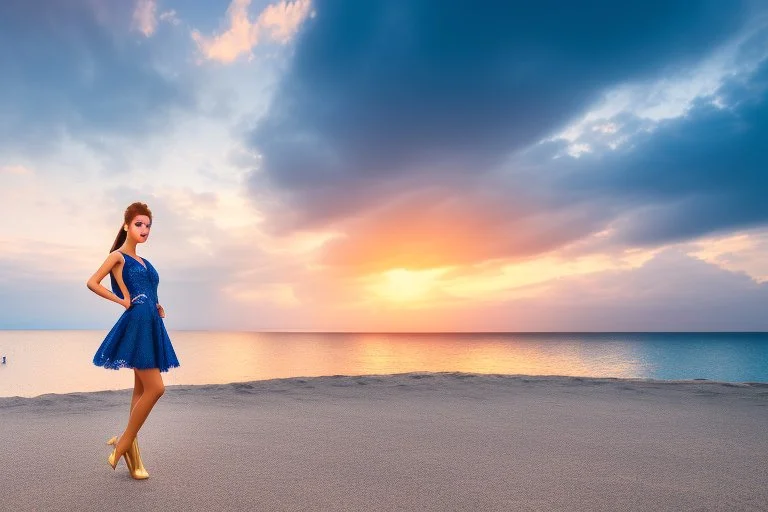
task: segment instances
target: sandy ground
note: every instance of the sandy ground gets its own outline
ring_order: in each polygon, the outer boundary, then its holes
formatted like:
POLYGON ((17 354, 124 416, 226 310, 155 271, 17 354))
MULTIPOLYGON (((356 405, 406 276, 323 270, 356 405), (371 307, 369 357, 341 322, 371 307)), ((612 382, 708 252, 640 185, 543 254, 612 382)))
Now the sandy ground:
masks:
POLYGON ((0 510, 111 510, 416 511, 768 511, 768 385, 565 377, 543 377, 448 373, 411 373, 394 375, 293 378, 222 385, 168 386, 139 434, 143 460, 151 476, 145 481, 132 480, 122 459, 115 472, 107 465, 108 438, 121 432, 127 420, 131 391, 53 394, 32 398, 0 398, 0 510))

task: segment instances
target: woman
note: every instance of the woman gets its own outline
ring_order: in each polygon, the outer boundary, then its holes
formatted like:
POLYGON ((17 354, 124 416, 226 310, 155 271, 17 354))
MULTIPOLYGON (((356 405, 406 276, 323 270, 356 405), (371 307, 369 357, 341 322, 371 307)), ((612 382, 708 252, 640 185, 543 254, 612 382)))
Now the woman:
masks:
POLYGON ((106 444, 116 446, 108 458, 109 465, 115 469, 120 457, 124 457, 132 477, 136 479, 145 479, 149 476, 141 460, 136 436, 154 405, 164 392, 164 385, 160 373, 180 365, 163 322, 165 313, 157 298, 158 274, 149 261, 136 255, 136 244, 146 242, 152 225, 152 214, 145 203, 135 202, 125 210, 124 221, 106 260, 87 282, 88 289, 103 297, 122 305, 125 309, 98 349, 92 361, 95 365, 111 369, 132 368, 136 377, 128 424, 122 435, 111 438, 106 444), (109 272, 111 281, 111 292, 99 283, 109 272))

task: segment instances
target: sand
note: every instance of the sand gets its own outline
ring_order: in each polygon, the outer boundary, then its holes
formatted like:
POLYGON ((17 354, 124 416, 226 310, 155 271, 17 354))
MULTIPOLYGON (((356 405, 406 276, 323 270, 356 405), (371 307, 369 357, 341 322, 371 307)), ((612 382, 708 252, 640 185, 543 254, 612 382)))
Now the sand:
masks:
POLYGON ((138 436, 149 480, 132 480, 122 459, 114 472, 108 465, 106 439, 123 431, 132 390, 44 395, 33 398, 0 398, 0 510, 87 510, 440 511, 768 511, 768 384, 470 374, 453 372, 279 379, 222 385, 168 386, 138 436))

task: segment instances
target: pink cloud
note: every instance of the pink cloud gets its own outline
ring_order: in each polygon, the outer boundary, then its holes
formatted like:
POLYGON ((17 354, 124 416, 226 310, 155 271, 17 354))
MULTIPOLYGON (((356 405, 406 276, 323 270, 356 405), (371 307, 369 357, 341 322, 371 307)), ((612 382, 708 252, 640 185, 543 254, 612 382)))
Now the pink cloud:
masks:
POLYGON ((228 63, 232 62, 242 55, 246 54, 252 57, 251 50, 262 41, 270 40, 283 44, 288 43, 295 34, 303 20, 310 14, 310 0, 297 0, 290 2, 283 0, 276 4, 268 5, 255 21, 251 21, 248 12, 248 8, 251 0, 233 0, 227 11, 229 26, 224 32, 208 37, 194 29, 191 36, 206 59, 228 63))
POLYGON ((133 15, 133 26, 147 37, 150 37, 156 29, 157 25, 157 18, 156 16, 157 4, 156 0, 138 0, 133 15))

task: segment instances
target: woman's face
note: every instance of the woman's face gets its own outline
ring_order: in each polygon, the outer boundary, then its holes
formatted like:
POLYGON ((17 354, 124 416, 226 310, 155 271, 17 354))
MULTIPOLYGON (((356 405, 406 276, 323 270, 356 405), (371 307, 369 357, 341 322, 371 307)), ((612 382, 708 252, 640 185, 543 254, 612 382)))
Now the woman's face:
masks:
POLYGON ((149 217, 145 215, 136 215, 128 226, 127 224, 127 236, 137 243, 142 243, 146 241, 149 235, 151 227, 151 221, 149 217))

